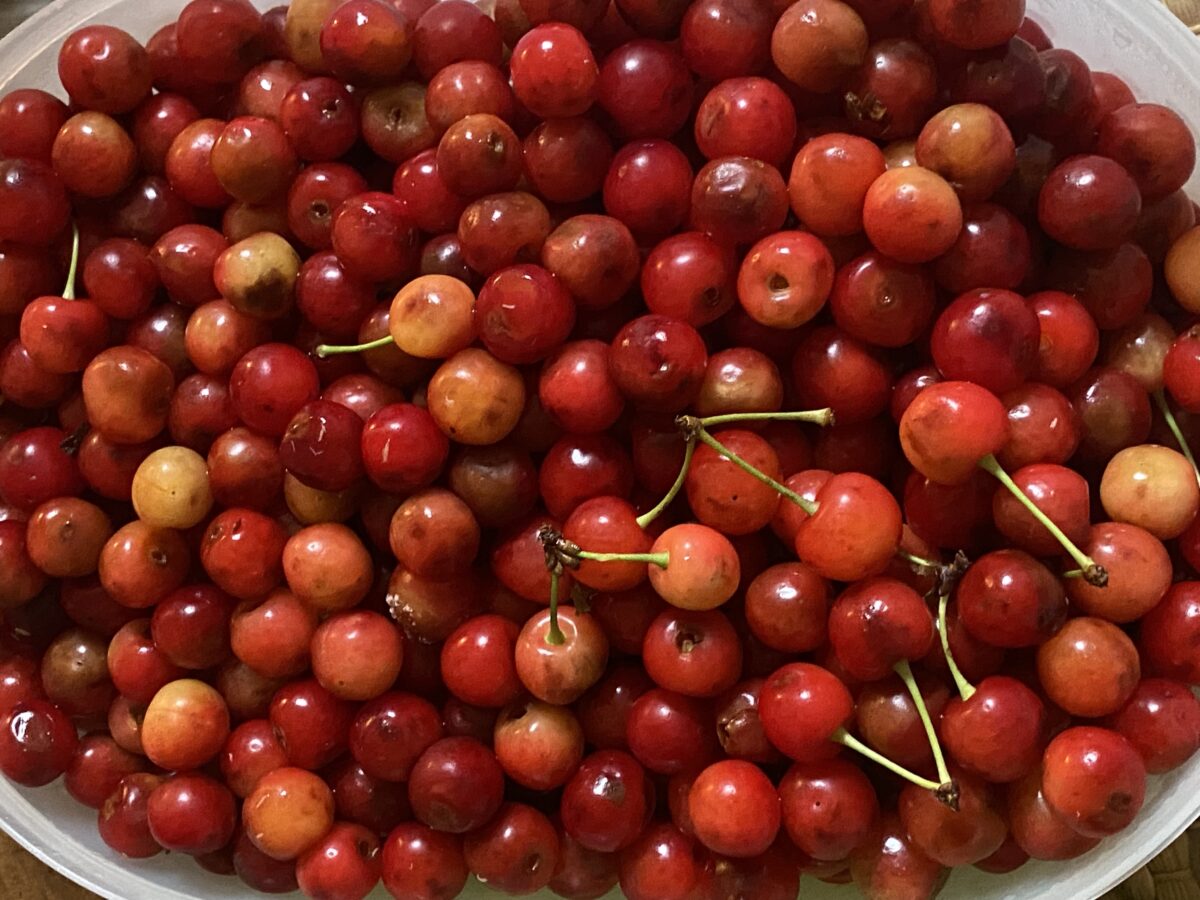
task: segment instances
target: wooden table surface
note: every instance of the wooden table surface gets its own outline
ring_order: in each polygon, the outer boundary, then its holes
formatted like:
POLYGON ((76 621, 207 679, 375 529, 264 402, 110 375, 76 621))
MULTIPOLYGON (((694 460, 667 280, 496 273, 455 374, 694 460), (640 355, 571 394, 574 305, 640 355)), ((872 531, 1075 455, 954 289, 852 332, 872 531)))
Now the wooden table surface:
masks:
MULTIPOLYGON (((0 832, 0 900, 96 900, 95 895, 63 878, 27 853, 7 836, 0 832)), ((5 34, 35 11, 48 4, 49 0, 0 0, 0 37, 5 34)), ((1200 22, 1200 0, 1164 0, 1179 16, 1194 25, 1200 22)))

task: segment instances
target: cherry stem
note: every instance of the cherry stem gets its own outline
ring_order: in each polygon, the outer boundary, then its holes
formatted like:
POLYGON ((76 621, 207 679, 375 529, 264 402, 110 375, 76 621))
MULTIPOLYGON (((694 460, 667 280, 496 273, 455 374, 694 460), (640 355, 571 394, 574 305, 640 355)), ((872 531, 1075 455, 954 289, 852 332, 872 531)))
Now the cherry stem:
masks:
MULTIPOLYGON (((756 468, 728 449, 710 434, 701 425, 694 431, 698 439, 753 477, 767 485, 780 494, 803 509, 807 513, 812 516, 817 510, 817 504, 803 497, 756 468)), ((700 420, 693 420, 698 424, 700 420)))
POLYGON ((896 556, 906 562, 919 574, 928 574, 935 573, 944 567, 940 562, 923 558, 902 549, 896 551, 896 556))
POLYGON ((816 410, 784 412, 760 412, 723 414, 700 418, 700 425, 706 429, 722 425, 746 422, 769 421, 786 421, 808 423, 824 426, 834 425, 835 417, 831 408, 816 410))
POLYGON ((654 553, 602 553, 583 550, 577 550, 570 554, 577 559, 599 562, 633 562, 646 563, 664 569, 668 568, 670 556, 668 552, 654 553))
POLYGON ((1097 587, 1105 587, 1108 582, 1108 572, 1081 551, 1043 511, 1030 499, 1012 479, 992 454, 988 454, 979 461, 978 465, 1002 483, 1034 517, 1038 521, 1051 533, 1082 570, 1084 579, 1090 584, 1097 587))
POLYGON ((894 665, 893 669, 900 677, 905 684, 917 710, 927 736, 929 744, 933 754, 938 775, 942 785, 949 784, 951 779, 939 741, 930 715, 919 688, 914 677, 908 660, 901 660, 894 665))
POLYGON ((694 453, 696 442, 694 438, 689 438, 686 443, 683 462, 675 481, 662 499, 651 509, 636 519, 637 524, 644 529, 662 514, 671 504, 675 499, 684 485, 694 453))
POLYGON ((942 648, 947 665, 962 700, 967 701, 975 694, 976 688, 968 681, 959 668, 954 658, 949 642, 947 622, 947 610, 950 592, 944 589, 939 591, 938 606, 938 626, 942 648))
POLYGON ((852 735, 844 727, 840 727, 830 736, 830 740, 858 753, 913 784, 928 790, 936 792, 940 789, 941 785, 923 777, 896 763, 879 753, 852 735))
POLYGON ((558 624, 558 602, 560 573, 558 566, 550 569, 549 627, 544 641, 551 645, 560 646, 565 643, 565 637, 558 624))
POLYGON ((1164 391, 1160 389, 1154 393, 1154 397, 1166 423, 1180 447, 1182 453, 1192 466, 1199 483, 1200 481, 1200 466, 1197 465, 1197 461, 1170 407, 1164 391))
POLYGON ((1085 572, 1081 569, 1075 569, 1062 573, 1061 577, 1063 578, 1072 579, 1083 578, 1085 572))
POLYGON ((80 251, 80 234, 77 225, 72 224, 72 251, 66 284, 61 296, 67 300, 76 300, 76 281, 80 251))
POLYGON ((389 335, 372 341, 355 345, 318 345, 313 352, 320 359, 335 355, 349 354, 374 350, 394 343, 394 338, 389 335))

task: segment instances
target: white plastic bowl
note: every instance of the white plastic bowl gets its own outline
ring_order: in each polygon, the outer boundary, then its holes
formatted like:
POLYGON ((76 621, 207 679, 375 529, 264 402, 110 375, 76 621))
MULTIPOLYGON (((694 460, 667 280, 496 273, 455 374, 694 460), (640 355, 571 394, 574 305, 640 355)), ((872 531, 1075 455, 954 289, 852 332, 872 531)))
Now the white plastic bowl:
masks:
MULTIPOLYGON (((0 827, 37 857, 76 882, 111 900, 243 900, 251 894, 238 880, 207 874, 189 860, 163 855, 147 861, 124 861, 106 848, 96 832, 95 813, 75 803, 60 784, 37 790, 22 789, 0 777, 0 827)), ((1029 9, 1058 45, 1078 52, 1093 68, 1111 71, 1126 79, 1140 99, 1168 104, 1187 120, 1194 134, 1200 135, 1200 43, 1157 0, 1028 0, 1029 9)), ((941 896, 950 900, 1095 900, 1153 858, 1200 815, 1200 755, 1166 777, 1151 779, 1143 811, 1133 825, 1088 854, 1066 863, 1030 863, 1007 875, 994 877, 969 868, 956 871, 941 896)), ((61 93, 56 71, 57 50, 68 33, 87 23, 119 25, 144 41, 176 15, 187 0, 57 0, 0 41, 0 95, 18 87, 37 87, 61 93)), ((806 877, 801 889, 804 900, 847 900, 855 894, 853 888, 836 888, 806 877)), ((483 885, 471 881, 464 896, 478 899, 497 896, 483 885)), ((1188 185, 1192 196, 1200 199, 1200 170, 1188 185)), ((252 0, 259 8, 268 8, 283 0, 252 0)), ((387 897, 381 888, 373 897, 387 897)))

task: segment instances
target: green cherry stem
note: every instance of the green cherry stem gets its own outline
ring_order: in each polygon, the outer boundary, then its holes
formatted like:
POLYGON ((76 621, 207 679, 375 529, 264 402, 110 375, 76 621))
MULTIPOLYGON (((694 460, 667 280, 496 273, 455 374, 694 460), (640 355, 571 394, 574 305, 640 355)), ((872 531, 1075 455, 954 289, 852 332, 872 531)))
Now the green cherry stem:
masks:
POLYGON ((839 727, 831 736, 830 740, 858 753, 902 778, 924 789, 936 792, 942 786, 899 765, 876 751, 852 735, 844 728, 839 727))
POLYGON ((66 283, 61 296, 67 300, 76 300, 76 281, 80 251, 80 235, 78 227, 73 224, 72 251, 66 283))
POLYGON ((318 345, 313 352, 318 358, 323 359, 330 356, 363 352, 372 350, 387 346, 394 343, 394 338, 389 335, 369 342, 355 345, 318 345))
POLYGON ((929 572, 936 572, 942 568, 942 563, 934 560, 925 559, 902 549, 898 549, 896 553, 897 557, 906 562, 919 574, 923 574, 929 572))
POLYGON ((1182 453, 1191 464, 1199 483, 1200 481, 1200 468, 1189 444, 1182 432, 1173 412, 1170 407, 1164 391, 1160 389, 1154 393, 1154 397, 1166 423, 1180 447, 1182 453))
POLYGON ((991 453, 981 459, 978 465, 1002 483, 1035 518, 1054 536, 1083 572, 1084 579, 1093 586, 1102 587, 1108 584, 1108 572, 1081 551, 1043 511, 1038 507, 1012 479, 991 453))
POLYGON ((668 568, 670 556, 668 552, 656 553, 602 553, 583 550, 579 550, 571 554, 575 559, 588 560, 598 562, 631 562, 646 563, 664 569, 668 568))
POLYGON ((951 779, 939 741, 933 723, 922 695, 914 677, 908 660, 900 660, 893 668, 905 684, 913 701, 926 733, 933 754, 938 775, 942 785, 950 784, 951 779))
POLYGON ((719 442, 701 426, 696 433, 697 438, 715 451, 729 460, 748 474, 767 485, 780 494, 803 509, 810 515, 816 512, 817 505, 793 491, 742 459, 719 442))
POLYGON ((636 519, 637 524, 644 529, 662 514, 671 504, 675 499, 684 485, 694 453, 696 442, 695 438, 689 438, 686 443, 683 462, 675 481, 662 499, 651 509, 636 519))
POLYGON ((973 696, 976 690, 961 672, 955 660, 949 644, 947 621, 947 611, 950 592, 939 592, 938 605, 938 628, 943 652, 950 672, 962 700, 967 701, 973 696))
POLYGON ((544 641, 549 645, 559 646, 565 643, 565 638, 558 623, 559 582, 560 578, 558 567, 550 569, 549 627, 544 641))
POLYGON ((747 422, 776 421, 786 421, 806 423, 827 426, 834 424, 834 414, 831 408, 817 410, 782 412, 764 412, 723 414, 700 418, 700 425, 705 428, 712 428, 717 426, 747 422))

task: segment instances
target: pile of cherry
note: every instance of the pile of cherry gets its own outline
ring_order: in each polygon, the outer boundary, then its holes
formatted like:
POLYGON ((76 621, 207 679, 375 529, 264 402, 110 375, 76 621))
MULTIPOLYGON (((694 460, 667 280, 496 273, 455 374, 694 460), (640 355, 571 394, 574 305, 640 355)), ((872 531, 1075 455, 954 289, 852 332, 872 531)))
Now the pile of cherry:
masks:
POLYGON ((617 885, 631 900, 793 900, 802 874, 855 885, 868 898, 932 898, 955 865, 1007 873, 1031 859, 1069 860, 1130 825, 1143 804, 1147 776, 1181 766, 1200 747, 1200 479, 1189 446, 1200 439, 1200 227, 1187 194, 1196 145, 1183 120, 1051 42, 1015 0, 498 0, 493 19, 465 0, 301 0, 261 15, 245 0, 195 0, 144 46, 118 28, 86 26, 63 42, 58 69, 70 106, 38 89, 0 98, 0 771, 23 786, 63 780, 114 851, 135 859, 173 851, 261 891, 360 900, 380 882, 402 900, 454 898, 472 875, 497 891, 595 899, 617 885))

